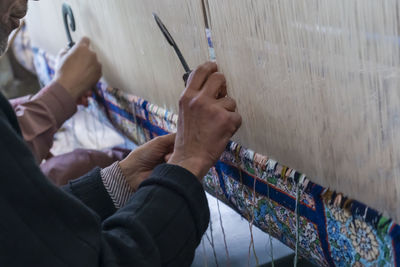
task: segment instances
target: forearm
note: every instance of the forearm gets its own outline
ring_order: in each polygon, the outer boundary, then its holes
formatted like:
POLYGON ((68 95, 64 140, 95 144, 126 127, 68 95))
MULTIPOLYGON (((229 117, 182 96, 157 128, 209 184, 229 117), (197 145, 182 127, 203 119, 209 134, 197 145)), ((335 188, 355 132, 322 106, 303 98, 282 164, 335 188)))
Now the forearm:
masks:
POLYGON ((63 87, 56 83, 52 83, 45 88, 44 88, 27 102, 13 105, 24 139, 32 151, 37 161, 40 162, 47 156, 53 143, 53 137, 61 125, 75 113, 76 109, 76 105, 74 100, 63 87))

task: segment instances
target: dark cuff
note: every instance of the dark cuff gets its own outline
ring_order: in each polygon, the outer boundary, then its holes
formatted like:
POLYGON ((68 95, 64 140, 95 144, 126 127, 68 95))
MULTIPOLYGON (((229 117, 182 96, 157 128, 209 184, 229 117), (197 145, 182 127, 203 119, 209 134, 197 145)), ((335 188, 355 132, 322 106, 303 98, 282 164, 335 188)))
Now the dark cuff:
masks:
POLYGON ((185 199, 185 201, 189 207, 194 222, 196 226, 198 240, 200 241, 209 224, 210 214, 207 199, 202 185, 197 178, 189 171, 179 166, 168 164, 161 164, 154 169, 149 179, 145 180, 139 187, 139 188, 151 185, 157 185, 165 187, 175 192, 185 199))
POLYGON ((115 213, 116 209, 114 206, 113 202, 105 188, 102 181, 100 171, 102 170, 99 168, 95 168, 90 172, 80 178, 71 181, 65 186, 63 188, 65 191, 73 195, 83 202, 87 206, 96 212, 101 218, 103 220, 115 213))

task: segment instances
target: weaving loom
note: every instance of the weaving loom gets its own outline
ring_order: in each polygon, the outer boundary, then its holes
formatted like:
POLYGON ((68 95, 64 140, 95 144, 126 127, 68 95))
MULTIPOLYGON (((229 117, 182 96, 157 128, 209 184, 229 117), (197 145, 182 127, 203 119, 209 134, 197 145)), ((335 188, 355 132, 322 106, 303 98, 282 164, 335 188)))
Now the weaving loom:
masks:
MULTIPOLYGON (((400 46, 398 13, 400 9, 397 1, 315 1, 298 0, 254 1, 210 0, 206 2, 178 0, 158 1, 85 1, 71 0, 78 26, 77 36, 87 35, 91 38, 105 68, 103 81, 99 83, 96 96, 115 126, 129 138, 140 144, 157 136, 176 131, 177 100, 183 88, 182 70, 172 50, 164 40, 151 16, 156 11, 168 26, 192 67, 196 66, 209 58, 208 41, 205 34, 205 22, 210 26, 217 61, 222 71, 227 75, 230 95, 237 99, 244 122, 242 129, 230 144, 218 163, 207 175, 204 185, 207 191, 230 206, 255 225, 296 250, 298 254, 321 266, 396 266, 400 258, 400 227, 388 217, 399 220, 400 212, 397 203, 400 195, 398 181, 400 152, 394 150, 400 139, 400 134, 396 133, 400 110, 397 90, 400 61, 399 52, 400 46), (242 146, 257 149, 257 153, 242 146)), ((40 20, 28 19, 29 34, 32 39, 32 50, 28 44, 17 46, 15 50, 33 51, 36 71, 44 84, 50 82, 54 68, 54 55, 66 44, 60 12, 62 1, 47 0, 31 4, 31 10, 40 20)))

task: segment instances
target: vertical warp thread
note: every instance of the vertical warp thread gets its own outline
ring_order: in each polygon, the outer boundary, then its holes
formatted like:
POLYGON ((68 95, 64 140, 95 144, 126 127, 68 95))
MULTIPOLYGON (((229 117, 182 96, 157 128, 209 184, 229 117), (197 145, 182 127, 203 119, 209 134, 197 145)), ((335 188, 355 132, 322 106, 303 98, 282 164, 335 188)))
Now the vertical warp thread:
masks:
POLYGON ((92 106, 93 107, 87 107, 86 109, 89 113, 90 117, 91 116, 96 119, 92 119, 94 128, 95 136, 95 146, 98 150, 100 145, 98 133, 101 132, 102 133, 102 137, 100 139, 104 138, 105 131, 105 127, 104 123, 101 123, 101 114, 100 115, 101 110, 96 108, 92 106), (97 123, 100 123, 101 130, 99 132, 98 126, 97 128, 97 123))
MULTIPOLYGON (((274 261, 273 248, 273 244, 271 234, 271 226, 272 225, 268 224, 268 233, 269 237, 270 251, 271 262, 271 266, 274 267, 274 261)), ((268 177, 267 180, 267 199, 271 202, 270 196, 269 191, 270 193, 270 186, 268 182, 268 177)), ((270 208, 270 206, 268 206, 267 213, 270 208)), ((272 219, 271 222, 272 224, 272 219)), ((272 214, 272 211, 271 212, 272 214)))
POLYGON ((136 144, 140 145, 141 144, 140 135, 139 125, 137 119, 137 114, 136 105, 137 107, 136 101, 133 101, 131 104, 131 109, 133 114, 135 126, 136 134, 136 144))
POLYGON ((254 216, 256 204, 256 194, 255 190, 256 180, 254 177, 253 190, 253 197, 252 206, 253 204, 252 211, 252 217, 250 222, 249 220, 249 227, 251 238, 250 244, 249 247, 249 256, 250 254, 250 247, 252 247, 253 253, 256 261, 256 265, 259 266, 259 261, 258 257, 256 253, 254 241, 253 231, 252 230, 254 222, 254 216))
MULTIPOLYGON (((240 152, 242 148, 239 144, 235 144, 235 159, 237 162, 237 166, 239 174, 240 181, 239 185, 240 185, 239 191, 244 192, 245 187, 243 183, 243 178, 241 168, 241 163, 240 152)), ((250 235, 250 242, 248 250, 248 259, 247 266, 250 266, 250 262, 251 250, 253 244, 253 251, 255 256, 256 254, 255 255, 254 245, 254 241, 252 231, 252 224, 251 219, 248 213, 243 214, 246 218, 249 223, 250 235)), ((259 260, 257 259, 256 259, 257 261, 259 260)))
POLYGON ((219 201, 217 197, 217 205, 219 217, 220 222, 220 226, 222 231, 224 243, 226 256, 227 258, 227 266, 230 266, 230 259, 229 252, 227 244, 225 231, 222 220, 222 216, 221 215, 219 201))
MULTIPOLYGON (((301 0, 295 1, 273 0, 269 1, 209 0, 212 25, 212 33, 219 69, 224 73, 229 84, 229 95, 240 100, 237 105, 245 122, 235 138, 250 148, 257 148, 258 152, 271 155, 280 160, 285 159, 286 165, 295 166, 313 178, 313 182, 334 189, 377 209, 389 212, 389 206, 396 207, 393 203, 400 189, 399 170, 391 167, 399 161, 400 152, 392 149, 400 142, 400 137, 392 127, 393 112, 398 114, 399 102, 397 86, 399 77, 399 8, 397 0, 381 1, 368 0, 360 1, 301 0), (347 158, 347 162, 337 169, 338 158, 347 158), (380 179, 368 179, 368 177, 387 179, 384 185, 379 184, 380 179), (389 163, 384 167, 376 165, 376 161, 389 163), (360 161, 365 162, 362 167, 353 169, 360 161), (375 144, 368 147, 369 140, 374 140, 375 144), (304 155, 308 155, 313 160, 305 160, 304 155), (364 129, 361 136, 358 129, 364 129)), ((391 215, 400 218, 400 210, 393 207, 391 215)))
POLYGON ((213 233, 212 224, 212 220, 210 220, 210 232, 211 240, 207 233, 206 234, 207 240, 209 241, 211 248, 212 246, 213 254, 216 266, 219 267, 218 261, 217 258, 215 249, 213 233))
POLYGON ((294 267, 297 267, 298 259, 298 255, 299 237, 299 233, 300 229, 299 224, 299 211, 300 193, 300 180, 297 184, 296 193, 296 204, 295 208, 296 224, 296 237, 295 252, 294 263, 294 267))
POLYGON ((204 262, 204 266, 206 267, 208 266, 207 259, 207 255, 205 246, 204 237, 203 235, 202 241, 201 244, 202 242, 203 257, 204 262))

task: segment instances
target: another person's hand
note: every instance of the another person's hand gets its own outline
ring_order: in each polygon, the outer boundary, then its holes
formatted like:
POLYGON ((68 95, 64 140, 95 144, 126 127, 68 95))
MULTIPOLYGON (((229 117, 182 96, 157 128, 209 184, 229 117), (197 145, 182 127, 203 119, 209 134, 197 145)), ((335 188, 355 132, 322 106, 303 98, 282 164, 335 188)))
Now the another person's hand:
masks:
POLYGON ((57 67, 54 80, 64 87, 79 104, 85 104, 85 96, 91 93, 89 91, 93 88, 100 78, 102 73, 101 69, 102 69, 101 65, 98 61, 96 53, 90 50, 90 41, 88 38, 84 37, 70 50, 60 57, 60 61, 57 67))
POLYGON ((180 99, 179 106, 179 111, 178 128, 176 138, 174 151, 168 163, 180 166, 190 171, 201 180, 208 171, 217 161, 221 155, 230 139, 241 125, 241 116, 236 111, 236 102, 231 98, 227 96, 226 83, 224 75, 218 72, 217 64, 211 62, 207 62, 196 69, 189 78, 188 85, 180 99))
POLYGON ((156 166, 167 161, 173 152, 175 139, 175 134, 168 134, 170 135, 161 136, 154 139, 141 146, 133 151, 123 160, 119 164, 123 174, 126 178, 128 183, 133 189, 137 190, 141 182, 148 178, 151 173, 156 166))

